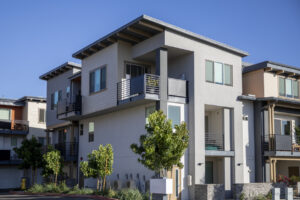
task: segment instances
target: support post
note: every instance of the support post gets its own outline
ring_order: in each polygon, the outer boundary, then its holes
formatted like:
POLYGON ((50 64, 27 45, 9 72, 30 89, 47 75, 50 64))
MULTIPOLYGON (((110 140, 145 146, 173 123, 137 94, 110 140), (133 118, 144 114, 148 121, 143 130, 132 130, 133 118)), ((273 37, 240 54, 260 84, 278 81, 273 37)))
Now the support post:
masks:
POLYGON ((156 108, 157 110, 161 110, 166 114, 167 114, 167 110, 168 92, 168 53, 167 49, 163 48, 160 48, 156 50, 156 75, 159 75, 160 77, 160 100, 156 102, 156 108))

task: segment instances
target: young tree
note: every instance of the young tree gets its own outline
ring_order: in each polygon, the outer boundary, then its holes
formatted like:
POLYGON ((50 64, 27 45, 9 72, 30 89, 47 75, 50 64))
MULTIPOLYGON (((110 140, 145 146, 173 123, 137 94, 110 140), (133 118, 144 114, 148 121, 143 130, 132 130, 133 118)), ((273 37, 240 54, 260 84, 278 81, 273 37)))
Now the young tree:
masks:
POLYGON ((99 150, 93 150, 91 154, 88 154, 88 161, 84 161, 80 163, 80 168, 85 177, 88 177, 97 178, 97 190, 100 190, 100 178, 103 180, 102 189, 104 192, 106 181, 106 177, 111 174, 113 170, 112 165, 113 167, 113 149, 111 145, 112 144, 107 144, 106 146, 100 145, 98 149, 99 150))
POLYGON ((45 162, 45 171, 48 171, 48 173, 53 172, 55 176, 54 184, 56 187, 57 181, 57 177, 61 169, 61 156, 59 151, 57 150, 50 150, 52 151, 48 151, 45 155, 44 153, 43 158, 45 162))
POLYGON ((184 167, 180 160, 188 146, 188 139, 189 141, 188 131, 185 123, 184 122, 179 125, 175 125, 173 132, 172 124, 171 120, 167 120, 166 115, 161 111, 156 111, 150 115, 149 114, 148 122, 145 127, 147 134, 140 136, 140 144, 132 144, 131 147, 132 151, 140 156, 137 160, 149 169, 154 171, 157 173, 163 172, 163 176, 166 176, 165 170, 172 170, 173 165, 176 165, 180 168, 184 167))
POLYGON ((43 166, 42 157, 42 143, 41 145, 33 135, 32 138, 23 140, 22 144, 20 148, 14 148, 14 150, 19 158, 22 159, 22 163, 20 167, 20 168, 27 169, 31 168, 32 180, 32 185, 36 182, 37 174, 37 169, 43 166))

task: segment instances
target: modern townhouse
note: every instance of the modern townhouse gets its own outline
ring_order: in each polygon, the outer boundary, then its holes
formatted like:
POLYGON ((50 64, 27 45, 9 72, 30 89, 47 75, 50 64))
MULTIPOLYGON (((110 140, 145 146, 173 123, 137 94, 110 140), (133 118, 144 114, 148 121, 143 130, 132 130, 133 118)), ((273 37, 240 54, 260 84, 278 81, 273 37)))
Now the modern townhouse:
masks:
MULTIPOLYGON (((198 199, 206 184, 224 184, 227 196, 231 196, 231 191, 233 183, 245 183, 253 181, 251 171, 253 164, 246 160, 244 150, 249 143, 249 132, 243 128, 243 103, 238 98, 242 93, 242 58, 249 55, 245 52, 148 16, 143 15, 136 19, 103 37, 73 54, 73 57, 81 60, 81 71, 78 64, 67 63, 39 77, 47 82, 47 130, 52 132, 52 141, 66 141, 73 135, 79 143, 78 160, 86 160, 89 153, 100 145, 110 143, 114 149, 114 173, 108 178, 111 184, 136 187, 142 190, 146 190, 147 181, 155 174, 137 162, 137 156, 130 150, 130 145, 139 141, 140 135, 145 133, 145 124, 150 113, 157 109, 163 110, 175 125, 185 120, 188 126, 190 138, 189 146, 183 158, 184 168, 180 170, 176 165, 169 175, 173 180, 173 193, 170 199, 198 199), (248 135, 244 138, 243 130, 248 135)), ((84 183, 86 187, 96 187, 96 181, 92 179, 86 179, 84 183)), ((80 183, 83 178, 77 167, 80 183)))
MULTIPOLYGON (((245 104, 244 114, 253 128, 249 128, 251 135, 255 136, 255 182, 276 182, 280 175, 288 177, 296 176, 299 177, 300 159, 300 119, 299 80, 300 72, 299 68, 269 61, 246 66, 243 69, 243 96, 239 97, 245 104)), ((253 143, 254 138, 250 139, 253 143)), ((252 149, 250 154, 253 155, 252 149)))
MULTIPOLYGON (((45 133, 46 125, 45 121, 46 107, 46 101, 44 98, 36 97, 31 97, 27 96, 17 100, 7 99, 0 99, 0 178, 0 189, 16 188, 20 187, 21 179, 23 177, 28 177, 30 180, 30 170, 22 170, 18 168, 21 163, 21 161, 14 152, 13 148, 21 146, 22 141, 26 138, 30 138, 33 136, 35 136, 41 144, 45 144, 45 133)), ((38 176, 37 182, 42 182, 42 177, 38 176)))
POLYGON ((47 116, 46 120, 47 128, 46 132, 47 144, 52 146, 56 149, 60 151, 64 161, 63 166, 64 179, 66 179, 66 184, 73 187, 78 181, 78 177, 77 175, 78 171, 77 167, 78 163, 78 151, 79 129, 78 119, 73 118, 72 120, 67 121, 61 116, 71 116, 81 114, 81 96, 80 92, 81 88, 79 75, 81 70, 81 65, 71 62, 67 62, 40 76, 40 79, 47 81, 47 116))

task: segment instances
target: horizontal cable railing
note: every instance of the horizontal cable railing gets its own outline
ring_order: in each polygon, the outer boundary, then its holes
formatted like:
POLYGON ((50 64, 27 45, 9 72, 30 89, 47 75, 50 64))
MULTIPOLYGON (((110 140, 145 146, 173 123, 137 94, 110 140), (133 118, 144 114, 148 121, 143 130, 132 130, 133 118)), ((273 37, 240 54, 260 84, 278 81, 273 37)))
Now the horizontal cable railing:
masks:
POLYGON ((81 114, 81 105, 82 107, 81 99, 81 95, 76 95, 75 99, 76 100, 72 101, 65 99, 57 103, 57 115, 66 114, 66 113, 75 111, 76 112, 80 112, 81 114))
POLYGON ((117 98, 118 102, 124 100, 139 96, 139 95, 150 94, 159 95, 160 91, 160 80, 159 76, 151 74, 145 74, 140 76, 129 79, 126 79, 118 83, 117 84, 117 98))
POLYGON ((207 150, 211 150, 224 151, 224 138, 223 134, 219 133, 215 133, 207 132, 209 133, 205 133, 205 149, 207 150))

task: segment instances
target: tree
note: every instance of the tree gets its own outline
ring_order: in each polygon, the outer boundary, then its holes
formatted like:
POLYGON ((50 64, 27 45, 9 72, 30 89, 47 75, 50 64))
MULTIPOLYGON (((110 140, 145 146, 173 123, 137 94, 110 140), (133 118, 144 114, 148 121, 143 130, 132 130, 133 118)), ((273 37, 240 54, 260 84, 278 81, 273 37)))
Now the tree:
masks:
POLYGON ((100 190, 100 178, 103 180, 102 189, 104 192, 106 181, 106 177, 111 174, 113 170, 112 165, 113 167, 113 149, 111 145, 112 144, 107 144, 106 146, 100 145, 98 149, 99 150, 93 150, 92 153, 88 154, 88 161, 84 161, 80 163, 80 168, 85 177, 88 177, 97 178, 97 190, 100 190))
POLYGON ((27 169, 31 168, 32 180, 32 185, 36 182, 37 174, 37 169, 43 166, 42 157, 42 143, 41 145, 33 135, 32 138, 23 140, 22 144, 20 148, 14 148, 14 150, 19 158, 22 159, 22 164, 21 162, 20 168, 27 169))
POLYGON ((139 162, 149 169, 154 171, 158 173, 162 172, 164 177, 165 175, 166 177, 165 170, 171 170, 174 164, 180 168, 184 167, 180 160, 188 146, 188 139, 189 141, 188 131, 185 123, 184 122, 179 125, 175 125, 174 132, 172 126, 172 121, 167 119, 166 115, 164 115, 163 111, 159 110, 149 115, 148 122, 145 126, 147 132, 145 135, 141 135, 139 140, 140 144, 132 144, 131 147, 132 151, 140 156, 138 159, 139 162))
POLYGON ((52 173, 51 172, 55 175, 54 185, 56 186, 57 182, 57 177, 61 169, 61 156, 59 151, 54 149, 50 151, 48 151, 45 155, 44 153, 43 158, 45 162, 45 168, 48 173, 52 173))

